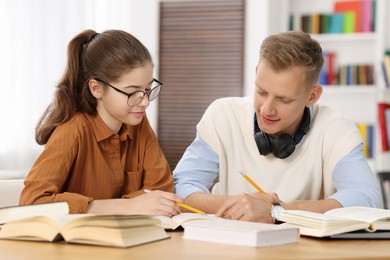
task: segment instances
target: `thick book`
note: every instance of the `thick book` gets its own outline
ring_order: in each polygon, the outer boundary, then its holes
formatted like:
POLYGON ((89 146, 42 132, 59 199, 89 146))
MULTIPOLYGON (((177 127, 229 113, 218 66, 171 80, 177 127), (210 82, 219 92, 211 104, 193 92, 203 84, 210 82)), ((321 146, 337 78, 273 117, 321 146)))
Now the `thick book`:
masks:
POLYGON ((209 242, 234 245, 253 247, 263 247, 281 245, 295 243, 299 241, 299 229, 295 227, 288 227, 279 225, 232 220, 222 219, 215 220, 204 220, 187 222, 183 224, 184 232, 183 238, 188 239, 209 242))
POLYGON ((390 231, 390 210, 365 207, 347 207, 343 208, 339 208, 327 211, 324 214, 313 212, 298 210, 287 210, 277 219, 286 223, 281 225, 299 227, 301 235, 317 237, 326 237, 349 232, 356 231, 372 232, 381 231, 390 231))
POLYGON ((47 203, 30 205, 20 206, 13 206, 0 208, 0 226, 5 223, 15 220, 28 217, 46 215, 52 215, 52 216, 68 214, 69 210, 68 204, 65 202, 54 202, 52 203, 47 203))
POLYGON ((168 238, 170 237, 160 225, 159 227, 159 221, 151 217, 143 215, 102 215, 80 214, 67 214, 58 216, 37 216, 10 221, 3 225, 0 231, 0 239, 17 240, 26 240, 52 242, 57 242, 62 241, 68 243, 72 243, 93 245, 117 247, 125 248, 168 238))

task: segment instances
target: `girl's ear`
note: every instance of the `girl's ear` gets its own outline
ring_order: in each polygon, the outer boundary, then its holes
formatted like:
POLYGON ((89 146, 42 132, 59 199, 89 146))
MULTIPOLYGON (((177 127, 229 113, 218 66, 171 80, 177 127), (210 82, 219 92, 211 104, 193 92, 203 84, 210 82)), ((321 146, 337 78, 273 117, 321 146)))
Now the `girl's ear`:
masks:
POLYGON ((97 80, 93 79, 89 80, 88 84, 90 91, 92 94, 96 99, 101 99, 103 90, 102 87, 102 85, 97 80))
POLYGON ((306 107, 310 107, 315 103, 318 101, 321 96, 323 91, 322 87, 318 84, 316 84, 312 89, 309 95, 309 97, 306 104, 306 107))

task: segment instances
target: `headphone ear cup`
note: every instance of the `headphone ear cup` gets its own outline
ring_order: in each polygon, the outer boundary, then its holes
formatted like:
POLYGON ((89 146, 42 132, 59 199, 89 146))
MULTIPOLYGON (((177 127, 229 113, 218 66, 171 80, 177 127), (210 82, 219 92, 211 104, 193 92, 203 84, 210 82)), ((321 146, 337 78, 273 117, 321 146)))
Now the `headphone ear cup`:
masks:
POLYGON ((272 141, 272 152, 276 158, 284 159, 291 155, 295 150, 296 145, 294 140, 290 135, 286 134, 282 134, 276 138, 272 141))
POLYGON ((271 151, 271 143, 267 134, 266 134, 261 131, 255 134, 255 141, 259 151, 261 155, 268 155, 271 151))

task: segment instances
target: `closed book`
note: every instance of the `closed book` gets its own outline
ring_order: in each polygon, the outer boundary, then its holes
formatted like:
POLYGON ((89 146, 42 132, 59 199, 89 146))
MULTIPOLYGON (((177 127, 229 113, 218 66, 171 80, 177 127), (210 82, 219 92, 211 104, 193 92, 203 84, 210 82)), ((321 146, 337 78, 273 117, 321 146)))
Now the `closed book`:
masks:
POLYGON ((339 234, 355 231, 369 232, 384 231, 390 231, 390 210, 357 206, 358 207, 351 207, 339 208, 327 211, 323 214, 319 213, 300 210, 286 210, 278 219, 278 220, 285 222, 284 226, 299 227, 301 235, 317 237, 327 237, 339 234))
POLYGON ((148 216, 140 215, 102 215, 80 214, 66 214, 68 215, 50 216, 38 216, 20 219, 8 222, 1 227, 0 234, 0 239, 17 240, 26 240, 50 242, 62 241, 68 243, 86 244, 103 246, 120 247, 124 248, 168 238, 169 237, 163 228, 159 225, 159 221, 148 216))
POLYGON ((343 33, 354 33, 356 20, 356 16, 355 13, 351 12, 347 12, 343 13, 344 18, 343 19, 343 33))
POLYGON ((343 23, 344 15, 341 13, 335 13, 329 15, 329 27, 328 32, 331 33, 342 33, 343 31, 343 23))
POLYGON ((327 69, 327 84, 330 85, 335 85, 336 83, 336 68, 335 70, 336 64, 336 53, 334 52, 327 52, 327 63, 326 61, 327 69))
POLYGON ((314 34, 319 34, 321 29, 320 28, 321 24, 320 15, 319 13, 313 13, 311 16, 311 33, 314 34))
POLYGON ((184 224, 184 233, 183 238, 187 239, 203 241, 215 243, 254 247, 263 247, 289 244, 298 242, 299 238, 299 230, 295 227, 288 227, 272 224, 259 223, 222 219, 216 221, 205 220, 189 222, 184 224))
POLYGON ((388 107, 387 109, 386 107, 384 114, 385 112, 385 118, 386 130, 386 135, 388 143, 390 140, 390 107, 388 107))
POLYGON ((384 78, 385 86, 388 87, 390 86, 389 84, 390 80, 389 77, 390 75, 387 74, 385 65, 384 60, 381 64, 382 71, 384 78))
POLYGON ((368 152, 369 154, 368 158, 374 158, 375 148, 375 129, 373 125, 369 125, 368 128, 368 152))
POLYGON ((362 0, 362 32, 372 32, 372 0, 362 0))
POLYGON ((324 62, 320 72, 319 79, 319 84, 323 86, 326 86, 328 83, 328 69, 329 56, 328 52, 324 51, 323 54, 323 56, 324 62))
POLYGON ((390 126, 390 123, 387 121, 386 123, 386 118, 385 111, 388 109, 390 109, 390 104, 386 103, 378 103, 378 116, 379 126, 379 130, 381 141, 381 147, 383 152, 389 151, 389 140, 387 134, 387 130, 390 126))
POLYGON ((383 71, 384 69, 384 74, 387 80, 386 86, 389 87, 390 71, 390 57, 389 55, 385 55, 383 61, 384 67, 383 71))
POLYGON ((369 158, 369 152, 368 135, 368 124, 362 123, 358 123, 357 126, 361 135, 363 142, 363 152, 365 157, 368 158, 369 158))
POLYGON ((329 33, 329 27, 330 15, 326 13, 322 13, 321 15, 320 13, 320 33, 329 33))

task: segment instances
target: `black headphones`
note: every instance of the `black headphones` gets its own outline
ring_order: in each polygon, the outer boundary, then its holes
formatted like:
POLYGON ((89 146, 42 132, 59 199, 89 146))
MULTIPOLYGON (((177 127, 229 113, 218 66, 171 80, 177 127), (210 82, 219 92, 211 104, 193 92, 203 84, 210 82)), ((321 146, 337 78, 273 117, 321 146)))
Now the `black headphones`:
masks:
POLYGON ((261 155, 267 155, 272 152, 275 157, 282 159, 284 159, 291 155, 295 150, 295 146, 301 141, 304 135, 308 132, 310 125, 310 112, 308 107, 305 107, 304 114, 301 123, 296 133, 292 136, 288 134, 283 134, 273 139, 269 137, 267 133, 261 131, 258 127, 256 113, 255 116, 255 135, 254 137, 259 151, 261 155))

